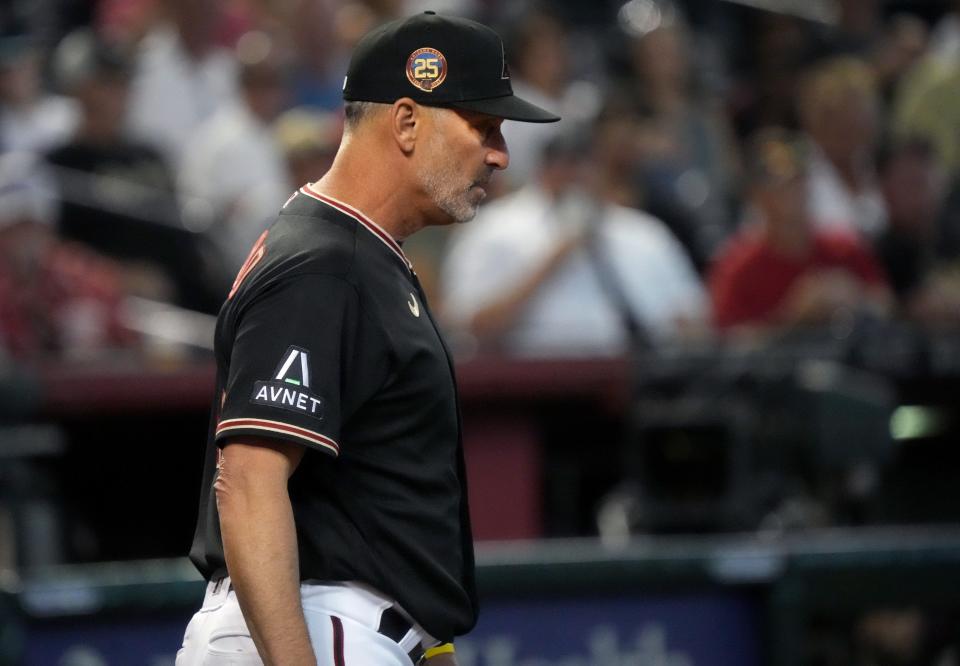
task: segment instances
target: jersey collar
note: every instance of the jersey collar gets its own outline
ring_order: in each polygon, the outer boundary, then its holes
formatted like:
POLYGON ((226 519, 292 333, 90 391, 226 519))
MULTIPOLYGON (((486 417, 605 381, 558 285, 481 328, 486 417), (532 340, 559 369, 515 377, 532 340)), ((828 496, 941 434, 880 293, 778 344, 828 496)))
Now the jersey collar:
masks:
POLYGON ((401 259, 408 270, 413 271, 412 263, 407 259, 400 246, 392 236, 368 217, 357 209, 328 195, 320 193, 307 184, 300 188, 300 192, 325 204, 352 218, 359 224, 373 234, 401 259))

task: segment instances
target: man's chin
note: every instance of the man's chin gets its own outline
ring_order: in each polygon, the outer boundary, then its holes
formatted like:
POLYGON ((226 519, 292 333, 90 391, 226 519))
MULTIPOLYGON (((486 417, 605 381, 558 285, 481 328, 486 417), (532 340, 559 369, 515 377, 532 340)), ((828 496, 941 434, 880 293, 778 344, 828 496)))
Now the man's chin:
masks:
POLYGON ((457 224, 463 224, 472 220, 476 217, 480 203, 465 202, 455 208, 445 208, 441 210, 448 216, 451 222, 457 224))
MULTIPOLYGON (((434 200, 434 204, 439 212, 446 218, 446 224, 462 224, 471 221, 477 214, 479 208, 480 202, 484 197, 469 194, 457 200, 434 200)), ((434 224, 442 224, 445 222, 434 222, 434 224)))
POLYGON ((475 195, 470 196, 470 201, 464 205, 464 214, 457 217, 456 221, 461 224, 466 223, 474 219, 477 214, 482 201, 487 198, 486 190, 482 188, 474 188, 479 190, 479 196, 475 195))
POLYGON ((478 210, 478 206, 476 205, 471 207, 469 211, 465 211, 464 214, 455 217, 455 222, 458 224, 465 224, 471 221, 476 217, 478 210))

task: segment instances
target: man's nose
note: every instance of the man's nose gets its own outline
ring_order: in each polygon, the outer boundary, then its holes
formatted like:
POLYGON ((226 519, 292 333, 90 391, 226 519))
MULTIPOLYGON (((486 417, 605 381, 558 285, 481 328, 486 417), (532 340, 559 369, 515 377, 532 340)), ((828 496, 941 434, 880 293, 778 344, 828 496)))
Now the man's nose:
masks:
POLYGON ((509 164, 509 151, 502 134, 498 133, 496 140, 492 141, 485 160, 486 164, 496 169, 502 170, 507 168, 509 164))

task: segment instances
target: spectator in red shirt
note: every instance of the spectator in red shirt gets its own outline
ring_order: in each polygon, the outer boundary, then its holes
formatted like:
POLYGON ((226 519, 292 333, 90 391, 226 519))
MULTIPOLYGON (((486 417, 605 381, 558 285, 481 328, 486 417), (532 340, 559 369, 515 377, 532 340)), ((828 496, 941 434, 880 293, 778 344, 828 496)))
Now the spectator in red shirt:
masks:
POLYGON ((750 143, 748 170, 749 199, 755 220, 732 239, 716 260, 709 277, 715 325, 720 329, 743 328, 781 328, 822 325, 841 312, 856 313, 864 309, 884 314, 890 309, 890 297, 885 278, 869 249, 848 234, 838 234, 816 229, 808 212, 805 151, 796 138, 783 131, 770 129, 760 132, 750 143))
POLYGON ((77 245, 61 242, 52 230, 56 204, 50 184, 37 169, 35 158, 24 153, 8 153, 0 157, 0 349, 17 358, 35 358, 65 356, 87 356, 101 351, 130 345, 136 339, 121 323, 120 308, 123 296, 121 273, 111 263, 77 245))

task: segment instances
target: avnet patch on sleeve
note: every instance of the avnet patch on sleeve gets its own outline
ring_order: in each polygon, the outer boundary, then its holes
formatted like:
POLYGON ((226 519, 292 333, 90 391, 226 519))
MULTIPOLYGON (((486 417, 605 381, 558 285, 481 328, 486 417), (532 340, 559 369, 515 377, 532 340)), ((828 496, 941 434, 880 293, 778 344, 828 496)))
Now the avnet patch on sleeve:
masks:
POLYGON ((324 400, 310 391, 310 373, 309 350, 290 345, 279 362, 272 378, 255 382, 251 399, 252 403, 277 407, 322 420, 324 416, 324 400))
POLYGON ((361 403, 367 386, 379 387, 383 382, 385 348, 379 334, 365 328, 368 318, 362 317, 357 289, 343 278, 319 273, 293 274, 266 286, 254 284, 249 292, 241 292, 229 307, 233 317, 225 324, 234 328, 229 334, 233 342, 224 349, 228 364, 224 400, 219 413, 216 434, 217 442, 243 435, 263 436, 300 443, 337 456, 344 404, 351 406, 361 403))

